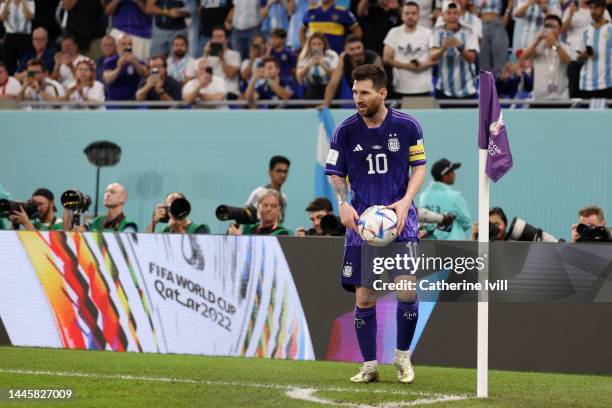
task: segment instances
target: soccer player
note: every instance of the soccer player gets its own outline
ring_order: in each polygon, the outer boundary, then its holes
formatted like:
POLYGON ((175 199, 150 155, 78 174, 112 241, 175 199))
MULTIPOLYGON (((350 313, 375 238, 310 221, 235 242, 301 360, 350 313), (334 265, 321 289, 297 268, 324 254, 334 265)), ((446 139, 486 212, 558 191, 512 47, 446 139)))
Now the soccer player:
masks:
MULTIPOLYGON (((367 383, 378 379, 376 352, 376 293, 370 285, 362 283, 372 280, 373 270, 367 267, 361 268, 361 250, 364 243, 358 234, 356 223, 364 210, 373 205, 384 205, 396 211, 398 222, 397 242, 407 243, 403 247, 414 253, 418 239, 418 221, 413 199, 424 181, 426 161, 421 127, 416 118, 385 106, 384 101, 387 96, 385 71, 379 65, 367 64, 353 70, 353 95, 358 112, 340 123, 333 133, 326 168, 336 196, 342 222, 347 227, 342 276, 342 286, 347 290, 356 293, 355 328, 364 363, 358 374, 352 377, 351 381, 357 383, 367 383), (347 178, 351 188, 352 200, 347 202, 347 178)), ((398 380, 403 383, 410 383, 415 379, 408 349, 412 340, 418 317, 418 305, 415 291, 397 291, 397 344, 395 358, 398 380)), ((393 276, 395 282, 416 280, 414 276, 402 271, 399 276, 393 276)))

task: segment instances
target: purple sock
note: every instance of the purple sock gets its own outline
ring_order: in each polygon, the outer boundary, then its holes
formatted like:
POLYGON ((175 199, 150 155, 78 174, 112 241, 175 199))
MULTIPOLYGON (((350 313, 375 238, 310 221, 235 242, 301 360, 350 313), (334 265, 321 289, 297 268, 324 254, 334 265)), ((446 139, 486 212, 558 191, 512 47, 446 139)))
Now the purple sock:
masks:
POLYGON ((376 336, 377 330, 376 311, 376 307, 366 308, 361 308, 355 305, 355 321, 354 321, 356 333, 360 348, 364 361, 369 361, 376 360, 376 336))
POLYGON ((418 302, 413 302, 407 303, 398 301, 396 318, 397 322, 397 349, 404 351, 408 351, 414 335, 414 334, 418 319, 418 302))

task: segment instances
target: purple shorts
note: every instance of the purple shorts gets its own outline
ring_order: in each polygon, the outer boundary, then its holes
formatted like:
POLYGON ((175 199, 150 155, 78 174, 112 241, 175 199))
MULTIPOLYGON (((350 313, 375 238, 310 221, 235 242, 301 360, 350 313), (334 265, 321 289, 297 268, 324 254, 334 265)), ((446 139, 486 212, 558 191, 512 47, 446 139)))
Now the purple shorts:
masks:
POLYGON ((344 289, 350 292, 355 292, 355 287, 364 287, 373 288, 374 281, 385 278, 385 271, 387 275, 386 282, 391 282, 398 276, 414 274, 415 272, 409 259, 413 259, 419 256, 418 240, 407 240, 402 242, 395 242, 385 247, 376 247, 368 245, 356 246, 345 246, 344 251, 343 265, 341 272, 341 283, 344 289), (394 262, 388 261, 384 261, 389 258, 394 262))

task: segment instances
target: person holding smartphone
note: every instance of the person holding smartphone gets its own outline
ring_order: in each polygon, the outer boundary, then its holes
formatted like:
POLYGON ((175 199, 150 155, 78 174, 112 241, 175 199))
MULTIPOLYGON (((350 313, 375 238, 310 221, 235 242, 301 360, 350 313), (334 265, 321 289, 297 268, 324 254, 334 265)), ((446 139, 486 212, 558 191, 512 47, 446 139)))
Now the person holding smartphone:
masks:
POLYGON ((315 32, 309 38, 306 45, 303 49, 299 56, 296 74, 297 80, 306 87, 304 97, 304 99, 323 99, 325 94, 325 89, 330 80, 334 70, 338 64, 339 58, 338 54, 334 51, 330 49, 325 35, 321 33, 315 32))
POLYGON ((186 103, 191 104, 207 101, 224 101, 226 92, 226 85, 223 78, 213 74, 212 67, 209 66, 207 59, 203 58, 197 61, 196 77, 185 84, 182 90, 182 98, 186 103))
POLYGON ((132 38, 128 35, 123 35, 118 41, 119 54, 106 59, 104 63, 104 67, 103 78, 108 87, 108 91, 107 100, 133 100, 141 78, 147 75, 147 69, 143 62, 134 55, 132 51, 132 38))
POLYGON ((147 78, 142 80, 139 88, 136 94, 136 100, 141 101, 172 101, 181 100, 181 84, 173 78, 167 75, 166 59, 162 56, 156 56, 149 59, 148 64, 149 74, 147 78))

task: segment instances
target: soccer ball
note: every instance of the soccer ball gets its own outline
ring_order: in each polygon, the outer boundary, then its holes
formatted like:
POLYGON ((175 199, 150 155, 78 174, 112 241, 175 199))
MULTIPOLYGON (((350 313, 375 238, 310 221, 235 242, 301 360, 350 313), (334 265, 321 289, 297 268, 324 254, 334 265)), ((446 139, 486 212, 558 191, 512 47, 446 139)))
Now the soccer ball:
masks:
POLYGON ((394 241, 397 236, 397 218, 396 214, 393 210, 384 208, 384 206, 373 206, 366 209, 361 215, 358 222, 358 232, 361 238, 370 245, 380 247, 385 246, 394 241))

